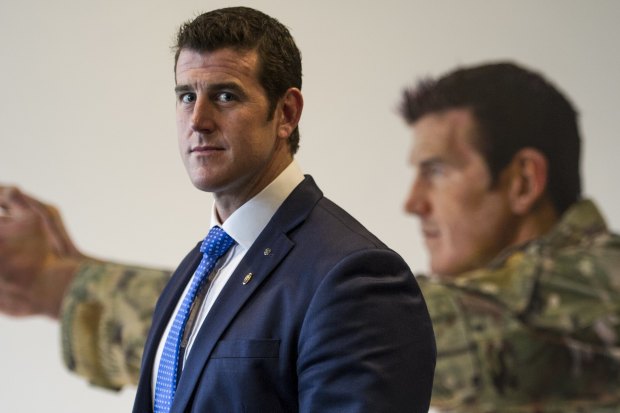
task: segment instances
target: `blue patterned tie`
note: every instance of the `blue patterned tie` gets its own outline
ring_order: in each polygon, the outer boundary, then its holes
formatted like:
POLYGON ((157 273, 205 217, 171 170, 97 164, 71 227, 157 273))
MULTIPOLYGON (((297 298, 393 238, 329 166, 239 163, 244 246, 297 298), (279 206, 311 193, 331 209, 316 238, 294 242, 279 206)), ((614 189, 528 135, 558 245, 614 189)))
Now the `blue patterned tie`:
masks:
POLYGON ((209 232, 202 244, 200 250, 204 255, 196 271, 189 289, 184 298, 167 337, 165 343, 160 362, 157 377, 155 392, 154 413, 166 413, 170 411, 176 390, 179 359, 179 351, 184 329, 188 319, 191 307, 197 293, 205 283, 208 276, 213 269, 218 259, 234 244, 234 240, 220 227, 214 226, 209 232))

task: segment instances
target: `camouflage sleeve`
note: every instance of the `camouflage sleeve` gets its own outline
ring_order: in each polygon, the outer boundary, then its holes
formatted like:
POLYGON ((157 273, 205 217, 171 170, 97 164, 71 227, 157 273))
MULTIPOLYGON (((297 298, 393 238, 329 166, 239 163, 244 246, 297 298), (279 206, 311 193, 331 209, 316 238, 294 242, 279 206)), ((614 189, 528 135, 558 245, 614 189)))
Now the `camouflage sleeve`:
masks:
POLYGON ((491 271, 479 271, 458 282, 442 283, 419 279, 433 323, 437 346, 437 362, 431 405, 443 412, 474 413, 492 412, 519 413, 620 412, 618 382, 620 375, 620 300, 619 249, 589 248, 587 252, 572 248, 565 251, 554 251, 553 256, 544 254, 526 259, 517 254, 502 268, 491 271))
POLYGON ((620 412, 617 384, 620 373, 620 367, 615 358, 606 353, 598 354, 591 352, 591 348, 579 349, 565 341, 559 341, 530 328, 506 308, 484 297, 438 283, 419 280, 432 320, 437 344, 437 358, 431 403, 433 408, 443 413, 613 413, 620 412))
POLYGON ((143 348, 150 325, 153 311, 157 298, 169 279, 170 271, 153 269, 89 260, 81 265, 64 299, 60 315, 62 348, 64 361, 69 369, 86 378, 95 385, 111 389, 119 389, 126 385, 135 385, 138 379, 143 348))
POLYGON ((452 291, 439 283, 434 282, 421 275, 417 280, 422 290, 431 318, 436 339, 437 357, 431 403, 433 407, 442 411, 451 411, 456 408, 461 408, 476 398, 480 390, 479 386, 480 368, 474 349, 476 345, 471 340, 466 321, 457 300, 452 291))
POLYGON ((556 334, 578 343, 587 343, 594 350, 598 347, 620 350, 620 245, 616 248, 589 248, 588 251, 568 250, 558 253, 552 258, 541 257, 541 268, 537 287, 529 307, 523 315, 525 321, 536 328, 556 334))

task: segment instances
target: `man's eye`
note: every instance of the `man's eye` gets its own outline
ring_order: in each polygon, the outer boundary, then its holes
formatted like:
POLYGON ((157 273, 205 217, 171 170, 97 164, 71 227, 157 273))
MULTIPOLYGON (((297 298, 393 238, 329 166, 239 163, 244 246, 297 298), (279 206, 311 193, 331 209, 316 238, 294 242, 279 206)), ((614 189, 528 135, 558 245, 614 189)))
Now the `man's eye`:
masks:
POLYGON ((429 178, 441 175, 444 173, 445 169, 444 165, 440 163, 431 163, 426 165, 425 165, 420 169, 420 173, 423 177, 429 178))
POLYGON ((228 92, 220 92, 222 93, 218 93, 216 97, 217 101, 223 103, 227 103, 232 101, 235 100, 235 96, 232 93, 228 92))
POLYGON ((182 103, 189 104, 189 103, 193 103, 196 99, 195 94, 191 93, 186 93, 182 95, 181 95, 180 99, 182 103))
POLYGON ((436 175, 442 174, 444 171, 444 166, 440 164, 433 164, 429 169, 429 174, 436 175))

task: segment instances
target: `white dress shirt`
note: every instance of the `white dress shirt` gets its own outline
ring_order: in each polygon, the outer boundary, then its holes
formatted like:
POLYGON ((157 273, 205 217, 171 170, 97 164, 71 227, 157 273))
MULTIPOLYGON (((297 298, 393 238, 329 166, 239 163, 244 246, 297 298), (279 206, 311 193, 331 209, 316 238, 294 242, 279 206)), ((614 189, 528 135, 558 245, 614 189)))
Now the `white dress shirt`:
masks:
MULTIPOLYGON (((200 309, 189 339, 182 363, 186 361, 195 339, 211 308, 230 277, 247 252, 284 201, 304 178, 303 174, 297 162, 293 161, 283 172, 258 194, 240 207, 223 223, 219 222, 216 211, 215 204, 212 208, 210 228, 217 225, 221 226, 236 242, 224 256, 220 258, 210 276, 212 280, 200 309)), ((153 367, 152 382, 153 397, 161 357, 166 339, 183 299, 187 293, 195 273, 186 286, 185 290, 179 300, 176 307, 160 340, 153 367)))

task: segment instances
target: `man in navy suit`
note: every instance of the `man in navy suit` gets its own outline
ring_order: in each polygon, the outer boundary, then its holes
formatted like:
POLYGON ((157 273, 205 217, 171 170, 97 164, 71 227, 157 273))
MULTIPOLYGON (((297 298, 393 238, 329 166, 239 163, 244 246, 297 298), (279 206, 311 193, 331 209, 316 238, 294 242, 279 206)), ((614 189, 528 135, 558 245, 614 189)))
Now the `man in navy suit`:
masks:
MULTIPOLYGON (((303 109, 300 54, 288 30, 276 20, 253 9, 240 7, 210 11, 183 25, 178 33, 175 58, 176 108, 180 152, 192 183, 200 190, 212 193, 215 201, 211 214, 211 226, 221 226, 235 243, 219 260, 184 329, 185 352, 180 356, 178 380, 169 412, 427 412, 435 362, 435 345, 429 316, 415 279, 403 260, 343 210, 324 197, 310 176, 304 176, 293 158, 299 143, 298 123, 303 109)), ((145 348, 134 412, 152 412, 166 339, 202 256, 198 244, 182 262, 159 298, 145 348)))

